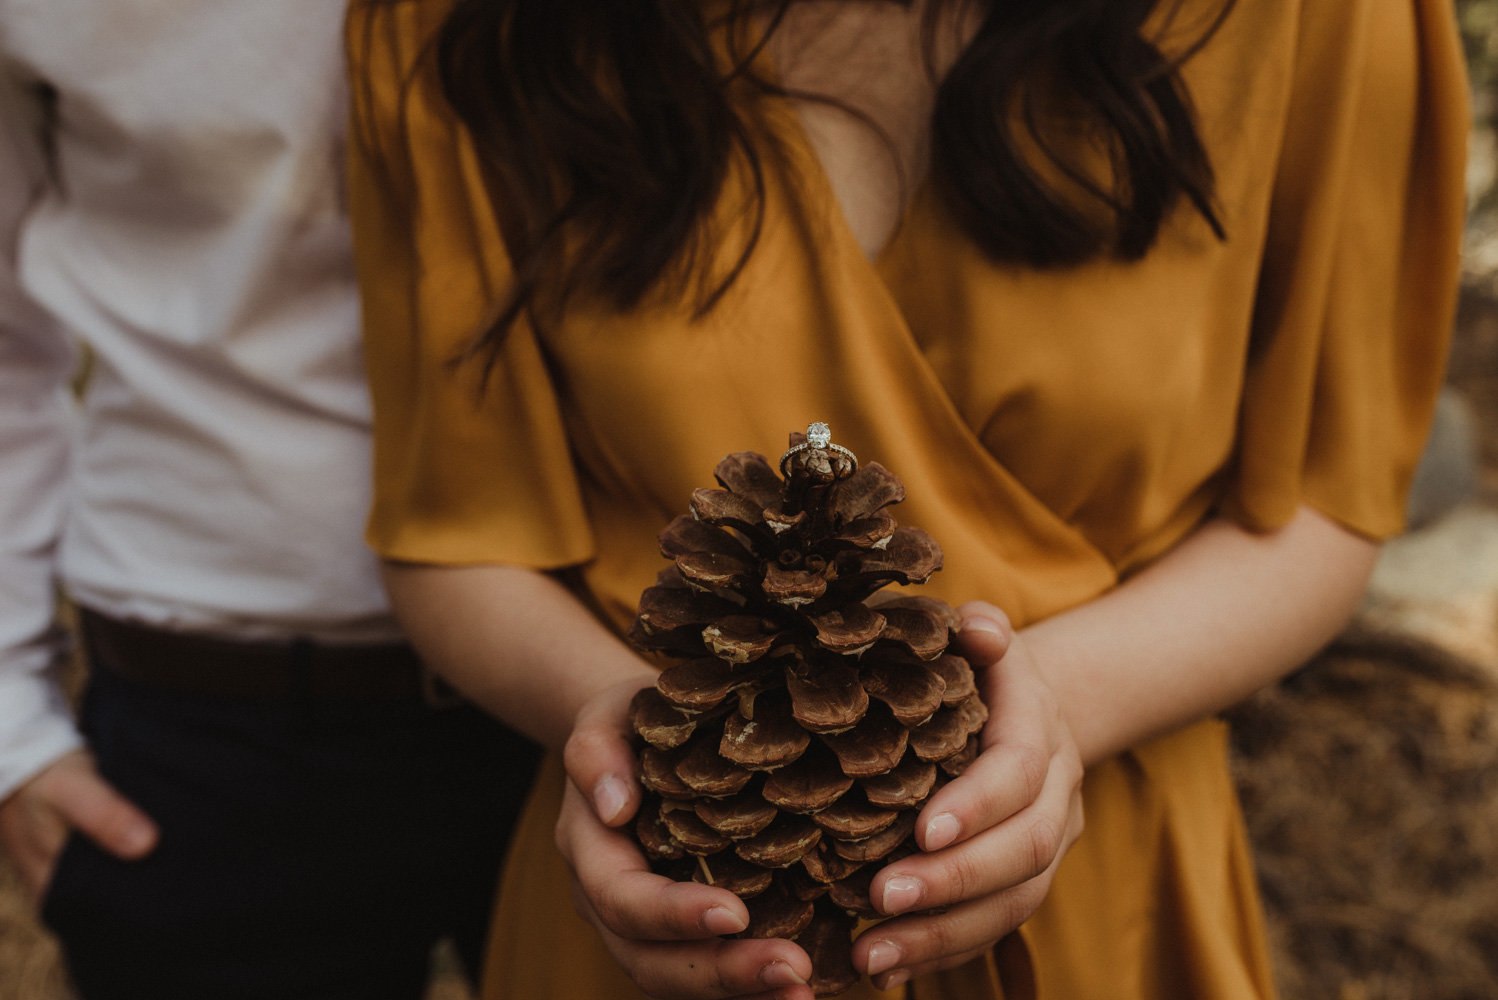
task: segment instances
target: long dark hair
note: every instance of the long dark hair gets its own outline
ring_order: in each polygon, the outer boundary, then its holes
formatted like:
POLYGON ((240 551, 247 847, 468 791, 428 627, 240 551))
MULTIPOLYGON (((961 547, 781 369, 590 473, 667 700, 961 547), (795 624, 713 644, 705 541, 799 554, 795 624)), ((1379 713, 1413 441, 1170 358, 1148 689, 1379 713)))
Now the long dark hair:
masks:
MULTIPOLYGON (((579 290, 603 296, 623 309, 636 305, 661 284, 697 281, 695 305, 700 313, 712 308, 752 254, 764 216, 766 156, 777 155, 772 134, 754 126, 754 98, 786 92, 753 72, 752 64, 793 0, 457 0, 437 39, 436 56, 446 97, 472 135, 515 274, 515 283, 475 347, 495 347, 522 312, 536 320, 542 300, 557 306, 579 290), (705 226, 737 161, 750 180, 749 229, 731 266, 712 268, 714 249, 705 226)), ((1137 260, 1154 244, 1167 213, 1183 196, 1221 239, 1224 233, 1213 200, 1213 173, 1179 69, 1216 32, 1234 1, 1225 0, 1184 49, 1168 55, 1143 31, 1158 2, 1172 3, 1163 23, 1173 22, 1184 0, 928 0, 927 37, 944 9, 976 1, 985 10, 977 33, 939 84, 932 124, 932 181, 936 191, 969 237, 993 260, 1056 268, 1108 255, 1137 260), (1052 144, 1045 117, 1059 107, 1093 129, 1111 162, 1102 179, 1052 144)))

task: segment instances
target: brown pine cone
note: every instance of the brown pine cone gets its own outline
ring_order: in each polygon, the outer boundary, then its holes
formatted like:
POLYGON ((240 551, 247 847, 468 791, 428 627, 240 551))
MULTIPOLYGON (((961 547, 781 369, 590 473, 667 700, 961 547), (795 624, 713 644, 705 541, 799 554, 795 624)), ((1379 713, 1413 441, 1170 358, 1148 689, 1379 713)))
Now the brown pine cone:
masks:
POLYGON ((677 518, 660 535, 661 552, 674 562, 643 595, 630 637, 642 648, 679 658, 631 706, 631 722, 642 741, 641 780, 648 792, 635 829, 640 843, 662 874, 723 886, 746 900, 752 921, 742 936, 795 938, 812 956, 815 994, 832 997, 859 979, 851 964, 851 934, 857 919, 879 916, 867 897, 872 878, 885 863, 913 852, 915 816, 931 793, 973 761, 987 713, 966 660, 945 652, 959 618, 942 600, 881 592, 889 583, 920 584, 941 567, 941 549, 924 531, 898 527, 887 509, 906 495, 900 481, 876 462, 860 467, 850 452, 832 443, 825 424, 812 424, 806 435, 793 434, 779 473, 761 455, 745 452, 727 456, 714 471, 722 489, 698 489, 691 498, 691 515, 677 518))

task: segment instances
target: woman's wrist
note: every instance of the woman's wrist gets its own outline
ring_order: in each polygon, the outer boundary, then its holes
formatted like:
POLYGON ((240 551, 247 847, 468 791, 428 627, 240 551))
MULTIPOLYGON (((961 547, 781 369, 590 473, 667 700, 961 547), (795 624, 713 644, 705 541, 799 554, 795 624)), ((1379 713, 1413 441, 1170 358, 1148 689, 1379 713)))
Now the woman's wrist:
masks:
POLYGON ((397 615, 424 659, 472 701, 502 720, 556 751, 567 742, 585 705, 617 685, 650 683, 655 671, 595 618, 570 592, 544 573, 506 565, 456 567, 387 563, 384 577, 397 615))
POLYGON ((1023 629, 1024 646, 1056 695, 1087 766, 1094 764, 1130 747, 1228 707, 1297 666, 1337 633, 1355 608, 1378 547, 1306 507, 1288 525, 1273 532, 1254 533, 1228 521, 1211 521, 1153 566, 1101 597, 1023 629))

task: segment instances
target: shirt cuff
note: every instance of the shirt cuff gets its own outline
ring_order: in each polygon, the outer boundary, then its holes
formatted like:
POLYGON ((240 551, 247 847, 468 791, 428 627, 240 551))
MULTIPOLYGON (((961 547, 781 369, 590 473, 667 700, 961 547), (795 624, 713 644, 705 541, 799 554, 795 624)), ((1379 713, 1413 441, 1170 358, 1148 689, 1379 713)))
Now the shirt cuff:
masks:
POLYGON ((7 664, 8 669, 0 673, 0 801, 4 799, 63 755, 84 746, 84 740, 78 731, 63 695, 53 678, 54 671, 45 668, 28 670, 21 664, 7 664))

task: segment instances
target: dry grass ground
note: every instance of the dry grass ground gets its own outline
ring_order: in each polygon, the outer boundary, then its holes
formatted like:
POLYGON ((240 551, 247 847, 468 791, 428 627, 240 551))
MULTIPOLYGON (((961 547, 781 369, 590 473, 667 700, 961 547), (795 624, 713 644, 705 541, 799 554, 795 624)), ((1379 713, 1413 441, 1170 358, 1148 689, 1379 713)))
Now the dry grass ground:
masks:
POLYGON ((1350 634, 1297 674, 1239 707, 1233 714, 1239 785, 1255 850, 1283 995, 1288 1000, 1479 1000, 1498 996, 1498 687, 1491 675, 1416 639, 1350 634))
POLYGON ((53 940, 36 924, 30 903, 9 865, 0 862, 0 996, 12 1000, 63 1000, 70 997, 58 959, 58 950, 53 940))

